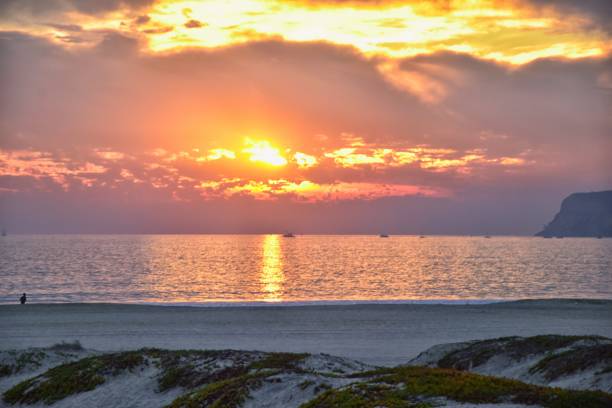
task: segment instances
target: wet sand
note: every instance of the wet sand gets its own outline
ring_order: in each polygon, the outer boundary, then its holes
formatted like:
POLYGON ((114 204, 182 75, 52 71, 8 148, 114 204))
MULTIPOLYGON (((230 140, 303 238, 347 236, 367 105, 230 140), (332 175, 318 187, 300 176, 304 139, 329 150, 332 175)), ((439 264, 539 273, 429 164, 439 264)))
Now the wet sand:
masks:
POLYGON ((350 358, 373 364, 392 365, 404 363, 432 345, 443 343, 516 335, 527 336, 540 334, 597 335, 612 337, 612 301, 538 300, 475 305, 381 304, 341 305, 237 307, 204 307, 109 304, 37 304, 0 306, 0 349, 48 346, 61 341, 79 340, 85 347, 101 350, 118 350, 144 347, 251 350, 326 353, 350 358))

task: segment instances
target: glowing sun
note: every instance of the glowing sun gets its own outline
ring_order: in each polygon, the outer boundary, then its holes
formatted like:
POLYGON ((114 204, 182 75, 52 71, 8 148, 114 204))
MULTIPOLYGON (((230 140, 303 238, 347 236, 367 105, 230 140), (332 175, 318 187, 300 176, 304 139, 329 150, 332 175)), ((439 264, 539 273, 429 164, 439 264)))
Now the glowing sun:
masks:
POLYGON ((274 147, 267 141, 255 141, 247 138, 244 143, 248 146, 242 150, 244 153, 248 153, 250 161, 263 163, 274 166, 283 166, 287 164, 287 160, 280 154, 279 149, 274 147))

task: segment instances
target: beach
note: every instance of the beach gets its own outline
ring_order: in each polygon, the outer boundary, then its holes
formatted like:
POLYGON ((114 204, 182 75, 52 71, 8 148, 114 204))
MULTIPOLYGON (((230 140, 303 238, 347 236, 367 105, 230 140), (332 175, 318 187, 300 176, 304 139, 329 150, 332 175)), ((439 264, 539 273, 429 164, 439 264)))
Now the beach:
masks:
POLYGON ((547 334, 612 336, 612 300, 530 300, 487 304, 363 304, 347 305, 202 307, 112 304, 50 304, 0 305, 0 349, 20 349, 30 347, 45 347, 63 341, 77 340, 90 350, 111 351, 151 347, 174 349, 224 349, 319 353, 326 353, 377 365, 395 365, 405 363, 426 349, 437 344, 509 336, 528 336, 547 334))

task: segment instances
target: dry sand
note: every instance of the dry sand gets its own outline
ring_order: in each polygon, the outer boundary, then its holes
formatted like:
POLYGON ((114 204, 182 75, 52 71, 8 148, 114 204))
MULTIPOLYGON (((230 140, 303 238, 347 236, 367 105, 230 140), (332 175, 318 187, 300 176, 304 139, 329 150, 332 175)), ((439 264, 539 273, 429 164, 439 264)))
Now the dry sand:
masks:
POLYGON ((63 341, 79 340, 85 347, 104 351, 154 347, 177 349, 227 349, 327 353, 378 365, 395 365, 405 363, 422 351, 436 344, 509 336, 528 336, 540 334, 590 334, 612 337, 612 301, 538 300, 479 305, 376 304, 311 306, 220 307, 158 306, 107 304, 37 304, 0 306, 0 349, 19 349, 29 347, 42 347, 63 341))

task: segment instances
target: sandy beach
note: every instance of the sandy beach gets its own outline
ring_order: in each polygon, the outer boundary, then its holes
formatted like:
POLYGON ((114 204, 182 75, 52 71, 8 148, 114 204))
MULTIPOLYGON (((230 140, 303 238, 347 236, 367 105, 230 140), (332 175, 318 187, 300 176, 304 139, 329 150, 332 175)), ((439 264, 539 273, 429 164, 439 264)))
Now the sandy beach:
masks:
POLYGON ((43 347, 62 341, 79 340, 85 347, 104 351, 154 347, 173 349, 225 349, 325 353, 355 359, 369 364, 392 365, 404 363, 435 344, 509 336, 530 336, 540 334, 597 335, 612 337, 612 301, 538 300, 475 305, 377 304, 312 306, 216 307, 158 306, 113 304, 52 304, 0 305, 0 349, 43 347))

